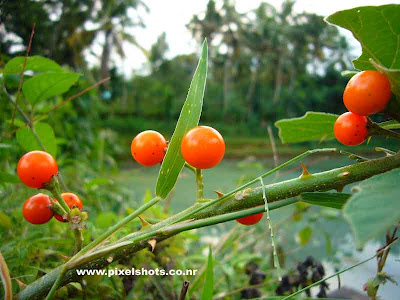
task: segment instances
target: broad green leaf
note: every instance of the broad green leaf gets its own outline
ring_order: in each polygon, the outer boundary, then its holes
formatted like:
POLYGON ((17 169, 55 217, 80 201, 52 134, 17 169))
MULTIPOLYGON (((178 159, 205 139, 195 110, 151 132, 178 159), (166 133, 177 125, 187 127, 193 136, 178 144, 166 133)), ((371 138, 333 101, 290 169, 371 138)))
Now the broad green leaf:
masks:
POLYGON ((22 88, 24 95, 28 100, 31 104, 35 104, 36 102, 45 100, 52 97, 62 94, 70 89, 71 86, 77 81, 81 74, 75 73, 70 73, 64 72, 62 73, 43 73, 36 75, 24 83, 22 88))
POLYGON ((312 236, 312 230, 310 226, 306 226, 308 227, 304 227, 300 232, 299 231, 297 237, 297 241, 301 246, 305 246, 310 240, 312 236))
POLYGON ((351 194, 340 193, 316 192, 312 192, 308 193, 304 193, 300 195, 302 201, 310 204, 339 209, 342 209, 347 200, 351 197, 351 194))
POLYGON ((212 300, 213 298, 213 288, 214 284, 213 273, 213 265, 212 250, 210 245, 209 249, 209 253, 207 265, 205 282, 202 293, 201 300, 212 300))
POLYGON ((381 65, 391 69, 400 69, 400 59, 399 50, 400 46, 399 42, 400 38, 400 25, 399 21, 400 15, 400 5, 390 4, 392 5, 358 7, 347 10, 339 11, 327 17, 326 21, 344 28, 350 30, 355 38, 361 43, 362 49, 362 55, 353 61, 354 67, 360 70, 374 69, 374 66, 370 63, 370 58, 381 65))
POLYGON ((18 183, 20 182, 18 176, 13 174, 10 174, 6 172, 0 171, 0 184, 3 183, 18 183))
POLYGON ((164 199, 169 193, 176 183, 178 176, 183 167, 185 162, 181 154, 180 147, 182 139, 188 130, 198 125, 202 109, 203 100, 206 81, 207 71, 208 48, 206 40, 205 40, 202 47, 202 54, 192 80, 186 100, 184 104, 178 120, 166 154, 163 161, 159 174, 156 187, 156 195, 164 199))
POLYGON ((399 169, 375 176, 362 182, 354 188, 357 192, 351 197, 343 208, 344 216, 350 224, 354 234, 357 248, 361 248, 368 240, 381 235, 392 225, 396 224, 400 219, 400 203, 399 198, 400 190, 399 186, 400 170, 399 169))
POLYGON ((276 122, 275 125, 279 130, 279 136, 283 144, 284 143, 292 143, 317 140, 318 141, 326 140, 334 138, 334 134, 333 127, 338 115, 325 113, 315 112, 307 112, 304 116, 299 118, 285 119, 276 122))
MULTIPOLYGON (((49 153, 55 158, 57 154, 57 147, 55 135, 53 130, 51 126, 46 123, 36 123, 34 126, 35 131, 45 149, 45 151, 49 153)), ((43 150, 32 132, 30 128, 26 127, 26 128, 19 129, 16 133, 16 137, 18 142, 26 151, 39 150, 43 150)))
POLYGON ((12 225, 11 220, 6 214, 1 211, 0 212, 0 227, 2 227, 6 229, 11 229, 12 225))
MULTIPOLYGON (((32 56, 27 58, 27 62, 25 67, 25 71, 30 70, 37 72, 63 72, 62 67, 55 62, 47 58, 39 56, 32 56)), ((12 59, 5 65, 3 73, 8 74, 20 74, 22 70, 25 59, 26 58, 21 56, 12 59)))

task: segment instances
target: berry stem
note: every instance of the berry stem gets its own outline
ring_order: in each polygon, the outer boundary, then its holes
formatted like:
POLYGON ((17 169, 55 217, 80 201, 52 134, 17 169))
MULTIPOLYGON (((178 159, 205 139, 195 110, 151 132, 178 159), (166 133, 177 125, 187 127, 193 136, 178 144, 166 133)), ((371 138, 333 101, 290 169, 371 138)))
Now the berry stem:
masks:
POLYGON ((196 177, 197 193, 197 201, 202 201, 204 197, 203 196, 203 192, 204 188, 203 179, 202 170, 197 168, 195 170, 196 177))
POLYGON ((196 173, 196 168, 195 168, 186 162, 185 161, 184 167, 185 167, 190 170, 194 173, 196 173))
POLYGON ((51 192, 54 197, 58 202, 61 206, 65 212, 69 214, 70 210, 70 209, 61 195, 61 189, 59 181, 57 176, 53 176, 50 182, 44 185, 44 188, 51 192))
POLYGON ((368 118, 368 122, 367 126, 368 132, 367 137, 372 136, 383 136, 391 138, 400 139, 400 134, 391 130, 385 129, 379 126, 377 123, 373 122, 369 119, 368 118))
MULTIPOLYGON (((68 215, 68 219, 69 219, 70 211, 71 211, 69 207, 66 203, 64 199, 61 194, 61 189, 59 181, 57 176, 53 176, 50 182, 45 185, 45 188, 51 192, 65 212, 66 213, 60 216, 68 215)), ((77 253, 82 249, 83 243, 83 237, 82 233, 80 229, 76 228, 77 229, 73 229, 75 242, 75 253, 77 253)), ((54 205, 54 200, 53 203, 54 205)))

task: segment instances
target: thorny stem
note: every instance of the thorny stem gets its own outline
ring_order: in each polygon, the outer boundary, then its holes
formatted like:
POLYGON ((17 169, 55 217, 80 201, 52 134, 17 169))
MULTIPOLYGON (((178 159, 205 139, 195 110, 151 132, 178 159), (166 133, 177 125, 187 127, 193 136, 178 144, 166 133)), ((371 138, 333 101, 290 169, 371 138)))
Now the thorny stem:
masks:
POLYGON ((70 262, 72 262, 82 256, 89 251, 93 249, 107 239, 116 232, 138 216, 152 206, 160 201, 160 197, 155 197, 150 201, 143 205, 132 213, 111 227, 101 235, 89 244, 86 246, 78 253, 73 257, 71 258, 70 262))
MULTIPOLYGON (((259 181, 259 176, 256 179, 252 180, 245 184, 235 189, 221 197, 208 202, 192 211, 186 215, 184 215, 174 222, 176 223, 180 222, 205 209, 232 196, 237 192, 242 190, 247 187, 259 181)), ((260 176, 262 178, 264 178, 299 160, 304 157, 314 153, 334 152, 338 149, 335 148, 328 148, 324 149, 319 149, 309 150, 297 156, 292 159, 269 171, 260 176)))
MULTIPOLYGON (((383 173, 400 167, 400 153, 396 153, 395 155, 371 160, 319 173, 314 173, 306 179, 296 178, 265 186, 266 191, 269 203, 280 202, 306 192, 331 190, 341 186, 356 182, 361 181, 375 175, 383 173)), ((241 210, 263 204, 260 187, 250 190, 250 194, 239 201, 233 197, 225 198, 226 201, 192 216, 193 219, 200 220, 211 217, 241 210)), ((56 280, 62 268, 58 267, 29 285, 17 295, 19 300, 36 299, 43 297, 51 287, 56 280)), ((184 218, 191 213, 204 205, 195 204, 187 210, 149 227, 147 229, 129 235, 129 239, 133 239, 158 229, 165 227, 174 223, 181 218, 184 218)), ((137 243, 130 243, 128 240, 126 246, 112 252, 113 261, 117 261, 124 257, 130 256, 134 253, 148 247, 148 245, 145 241, 137 243)), ((80 268, 95 269, 100 269, 106 266, 111 262, 103 256, 97 258, 93 257, 91 261, 84 261, 80 268)), ((71 269, 66 273, 65 277, 62 281, 62 285, 79 279, 75 270, 71 269)), ((154 238, 159 242, 173 236, 174 232, 170 234, 163 233, 154 238)), ((315 152, 311 150, 296 158, 298 159, 315 152)), ((187 222, 176 226, 192 226, 191 222, 187 222)), ((183 228, 171 227, 169 229, 180 230, 183 228)), ((292 160, 284 164, 288 165, 292 160)), ((252 215, 257 211, 251 211, 252 215)), ((120 240, 126 240, 126 237, 120 240)), ((258 209, 261 207, 251 208, 258 209)))
POLYGON ((54 297, 57 290, 60 285, 63 278, 67 270, 67 269, 65 265, 61 268, 61 270, 58 276, 56 281, 54 283, 45 300, 50 300, 54 297))

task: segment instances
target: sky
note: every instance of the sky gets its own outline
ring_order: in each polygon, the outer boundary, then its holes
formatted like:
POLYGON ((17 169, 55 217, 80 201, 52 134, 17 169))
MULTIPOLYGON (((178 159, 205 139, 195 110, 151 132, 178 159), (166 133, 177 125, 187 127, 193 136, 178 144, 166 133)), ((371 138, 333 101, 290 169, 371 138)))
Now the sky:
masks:
MULTIPOLYGON (((165 31, 169 48, 167 56, 171 58, 179 54, 187 54, 199 50, 200 46, 192 37, 186 26, 194 15, 205 11, 208 1, 209 0, 145 0, 146 5, 151 9, 149 13, 141 13, 143 20, 146 25, 145 29, 136 28, 132 29, 132 33, 136 38, 140 45, 149 50, 161 34, 165 31)), ((315 13, 325 17, 339 10, 349 9, 360 6, 389 4, 394 3, 400 3, 400 0, 337 0, 333 1, 325 0, 297 0, 294 7, 295 12, 304 12, 315 13)), ((146 58, 140 51, 130 44, 124 44, 123 48, 126 54, 126 58, 123 61, 113 54, 113 58, 119 70, 128 76, 131 76, 133 70, 138 70, 142 68, 146 62, 146 58)), ((245 12, 257 8, 262 1, 260 0, 236 0, 236 7, 239 12, 245 12)), ((351 33, 346 30, 341 31, 349 40, 354 49, 353 52, 356 57, 362 53, 358 43, 352 37, 351 33)), ((267 2, 279 8, 282 2, 281 0, 268 0, 267 2)), ((101 54, 101 48, 99 44, 93 51, 98 54, 101 54)), ((92 57, 93 64, 95 59, 92 57)))

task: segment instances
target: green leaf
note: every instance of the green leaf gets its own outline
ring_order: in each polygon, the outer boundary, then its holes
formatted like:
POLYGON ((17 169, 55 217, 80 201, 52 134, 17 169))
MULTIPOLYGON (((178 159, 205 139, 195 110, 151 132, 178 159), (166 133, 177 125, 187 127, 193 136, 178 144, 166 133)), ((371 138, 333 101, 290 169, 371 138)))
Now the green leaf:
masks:
MULTIPOLYGON (((36 123, 34 126, 35 131, 45 149, 45 151, 49 153, 55 158, 57 154, 57 147, 55 135, 53 130, 51 126, 46 123, 36 123)), ((20 129, 16 133, 16 137, 18 142, 26 151, 39 150, 43 150, 36 139, 30 128, 29 127, 20 129)))
POLYGON ((206 274, 206 278, 202 293, 201 300, 212 300, 213 298, 213 281, 214 283, 213 274, 213 265, 212 250, 210 245, 209 249, 209 253, 207 265, 206 274))
POLYGON ((297 239, 298 243, 302 246, 305 246, 310 240, 312 236, 312 231, 311 227, 307 226, 308 227, 304 227, 299 233, 298 231, 297 239))
POLYGON ((62 94, 70 89, 71 86, 77 81, 81 74, 75 73, 70 73, 64 72, 62 73, 44 73, 36 75, 24 83, 22 88, 24 95, 29 101, 31 104, 35 104, 36 102, 45 100, 52 97, 62 94))
POLYGON ((1 211, 0 212, 0 227, 2 227, 6 229, 11 229, 12 225, 11 220, 6 214, 1 211))
POLYGON ((301 201, 311 204, 316 205, 327 207, 335 208, 338 209, 342 209, 347 200, 352 196, 351 194, 339 193, 335 193, 315 192, 312 192, 308 193, 304 193, 300 195, 301 201))
MULTIPOLYGON (((44 57, 38 56, 32 56, 27 58, 27 62, 24 70, 31 70, 37 72, 63 72, 62 67, 52 60, 44 57)), ((26 58, 21 56, 12 59, 5 65, 3 73, 8 74, 20 74, 22 70, 25 59, 26 58)))
POLYGON ((13 174, 10 174, 6 172, 0 171, 0 184, 3 183, 18 183, 20 182, 18 176, 13 174))
POLYGON ((279 136, 283 144, 284 143, 293 143, 300 142, 317 140, 318 141, 332 139, 334 138, 334 134, 333 127, 338 115, 325 113, 315 112, 307 112, 304 116, 299 118, 285 119, 276 122, 275 125, 279 130, 279 136))
POLYGON ((354 234, 357 248, 361 248, 369 240, 382 234, 391 226, 400 220, 399 182, 400 174, 400 170, 396 169, 386 173, 375 176, 362 182, 354 188, 357 192, 351 197, 343 208, 344 216, 350 224, 354 234))
POLYGON ((378 123, 379 126, 385 129, 400 129, 400 123, 399 123, 395 120, 389 120, 391 121, 387 121, 380 123, 378 123))
POLYGON ((326 21, 344 28, 350 30, 355 38, 361 43, 362 49, 362 55, 353 61, 354 66, 360 70, 374 69, 374 66, 370 63, 370 58, 381 65, 391 69, 400 69, 400 57, 399 53, 400 27, 399 19, 400 13, 400 5, 391 4, 391 5, 359 7, 347 10, 339 11, 327 17, 326 21))
POLYGON ((170 142, 159 173, 156 188, 156 195, 161 198, 165 199, 176 183, 178 176, 183 167, 185 162, 181 154, 180 147, 182 139, 188 130, 198 125, 202 109, 203 100, 207 74, 208 45, 205 39, 202 48, 202 54, 192 80, 186 100, 184 104, 174 132, 170 142))

